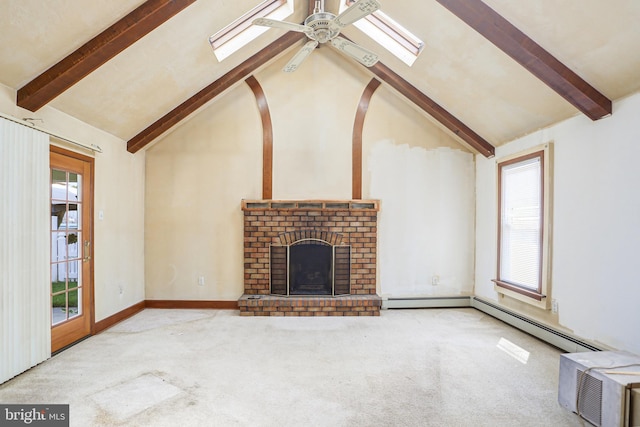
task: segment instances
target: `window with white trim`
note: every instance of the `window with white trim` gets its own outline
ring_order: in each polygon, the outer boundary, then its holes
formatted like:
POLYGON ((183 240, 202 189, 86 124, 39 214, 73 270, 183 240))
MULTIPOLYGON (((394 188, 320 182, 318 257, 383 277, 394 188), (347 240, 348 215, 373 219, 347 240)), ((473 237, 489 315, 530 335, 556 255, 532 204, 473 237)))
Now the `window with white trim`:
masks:
MULTIPOLYGON (((424 47, 424 42, 420 39, 380 10, 378 10, 352 24, 358 28, 406 64, 411 67, 424 47)), ((340 13, 356 2, 356 0, 344 0, 340 2, 340 13)))
POLYGON ((550 165, 549 144, 516 156, 497 162, 498 188, 498 256, 497 277, 494 281, 496 292, 531 303, 542 308, 548 308, 549 274, 549 238, 550 224, 549 219, 550 165))
POLYGON ((257 18, 266 17, 272 19, 283 20, 294 13, 294 0, 265 0, 255 7, 208 38, 216 57, 220 62, 268 30, 269 27, 253 26, 252 21, 257 18))

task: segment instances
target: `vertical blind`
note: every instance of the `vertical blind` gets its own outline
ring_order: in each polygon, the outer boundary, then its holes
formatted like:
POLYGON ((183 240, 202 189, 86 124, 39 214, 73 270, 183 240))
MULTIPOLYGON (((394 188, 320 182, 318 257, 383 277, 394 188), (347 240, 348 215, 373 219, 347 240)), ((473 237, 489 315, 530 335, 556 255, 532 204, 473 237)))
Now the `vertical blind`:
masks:
POLYGON ((542 244, 541 239, 542 215, 542 197, 541 178, 542 170, 540 156, 503 166, 501 170, 501 207, 500 280, 533 290, 537 290, 540 282, 542 244))
POLYGON ((0 193, 2 197, 0 210, 0 384, 50 357, 50 327, 49 258, 50 250, 48 230, 49 223, 49 138, 47 134, 4 119, 0 117, 0 193))

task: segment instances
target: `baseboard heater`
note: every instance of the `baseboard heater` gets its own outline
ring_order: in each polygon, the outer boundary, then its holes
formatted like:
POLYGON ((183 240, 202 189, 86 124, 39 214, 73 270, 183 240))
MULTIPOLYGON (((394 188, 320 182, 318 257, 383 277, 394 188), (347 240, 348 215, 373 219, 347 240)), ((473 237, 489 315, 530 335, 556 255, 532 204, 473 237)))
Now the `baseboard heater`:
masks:
POLYGON ((382 306, 383 309, 422 308, 448 308, 471 307, 470 296, 457 296, 455 297, 417 297, 393 298, 383 299, 382 306))
POLYGON ((555 329, 507 309, 491 302, 472 296, 461 296, 457 297, 425 297, 403 298, 390 298, 383 300, 382 309, 418 308, 449 308, 472 307, 542 340, 556 347, 571 353, 604 350, 573 336, 555 329))
POLYGON ((496 304, 475 297, 471 297, 471 306, 483 312, 542 340, 554 346, 571 353, 594 351, 602 351, 603 349, 586 342, 521 315, 506 309, 496 304))

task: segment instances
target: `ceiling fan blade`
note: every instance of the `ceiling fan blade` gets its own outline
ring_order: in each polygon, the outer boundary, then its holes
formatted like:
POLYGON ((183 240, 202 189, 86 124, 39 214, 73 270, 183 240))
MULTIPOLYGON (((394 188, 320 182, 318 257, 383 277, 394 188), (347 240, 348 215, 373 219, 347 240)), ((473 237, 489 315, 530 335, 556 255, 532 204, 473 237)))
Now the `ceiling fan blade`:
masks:
POLYGON ((311 40, 304 45, 294 56, 286 65, 283 69, 284 72, 294 72, 312 51, 318 46, 319 42, 317 41, 311 40))
POLYGON ((335 47, 369 68, 378 62, 378 55, 373 52, 342 37, 339 36, 331 40, 331 44, 335 47))
POLYGON ((305 33, 312 33, 313 29, 310 27, 289 22, 276 20, 265 18, 258 18, 252 21, 253 25, 264 26, 274 28, 278 28, 293 31, 305 33))
POLYGON ((359 0, 340 14, 330 22, 329 27, 331 31, 339 31, 346 26, 374 12, 380 8, 380 4, 375 0, 359 0))

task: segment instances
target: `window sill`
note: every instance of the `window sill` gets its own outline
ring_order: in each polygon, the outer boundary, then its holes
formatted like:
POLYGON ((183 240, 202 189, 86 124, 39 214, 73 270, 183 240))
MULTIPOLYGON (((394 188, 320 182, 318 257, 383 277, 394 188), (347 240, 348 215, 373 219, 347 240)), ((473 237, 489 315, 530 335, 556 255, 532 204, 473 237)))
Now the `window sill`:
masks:
POLYGON ((494 284, 494 290, 500 294, 522 301, 543 309, 547 309, 547 296, 543 294, 516 286, 508 282, 496 279, 492 280, 494 284))

